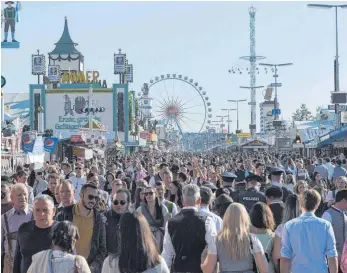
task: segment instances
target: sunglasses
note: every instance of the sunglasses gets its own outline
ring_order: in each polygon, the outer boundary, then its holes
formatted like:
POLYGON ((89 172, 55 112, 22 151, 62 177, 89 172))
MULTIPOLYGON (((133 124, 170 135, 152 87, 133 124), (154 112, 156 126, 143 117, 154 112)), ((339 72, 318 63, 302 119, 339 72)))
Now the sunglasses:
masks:
POLYGON ((90 201, 95 199, 95 201, 99 201, 101 199, 97 196, 91 195, 88 195, 88 198, 90 201))
POLYGON ((36 175, 42 175, 42 172, 36 172, 36 175))
POLYGON ((147 192, 143 194, 146 196, 153 196, 154 194, 154 192, 147 192))
POLYGON ((115 200, 114 199, 113 204, 117 206, 118 205, 120 204, 122 206, 126 204, 126 201, 122 200, 118 201, 119 200, 115 200))

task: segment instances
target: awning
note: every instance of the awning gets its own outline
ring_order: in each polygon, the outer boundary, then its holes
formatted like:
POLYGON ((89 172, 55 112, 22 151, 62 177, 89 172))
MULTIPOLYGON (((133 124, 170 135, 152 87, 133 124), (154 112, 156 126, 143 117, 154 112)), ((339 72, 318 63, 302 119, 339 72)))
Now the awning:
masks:
POLYGON ((332 145, 333 143, 334 142, 342 139, 345 137, 347 137, 347 126, 343 126, 324 135, 320 137, 319 136, 320 142, 317 144, 317 148, 321 148, 328 145, 332 145))

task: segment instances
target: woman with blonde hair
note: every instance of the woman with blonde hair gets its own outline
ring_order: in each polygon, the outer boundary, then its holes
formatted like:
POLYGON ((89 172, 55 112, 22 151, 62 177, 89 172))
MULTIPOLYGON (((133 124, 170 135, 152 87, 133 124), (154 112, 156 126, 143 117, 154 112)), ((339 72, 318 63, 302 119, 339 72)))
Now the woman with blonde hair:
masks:
MULTIPOLYGON (((256 273, 254 266, 254 260, 256 265, 256 266, 259 273, 268 273, 268 265, 261 242, 257 238, 256 236, 250 233, 250 229, 251 225, 249 216, 244 206, 238 203, 233 203, 228 208, 224 216, 223 223, 223 228, 216 238, 217 256, 219 263, 220 272, 231 272, 256 273)), ((201 267, 204 273, 210 273, 212 268, 214 268, 216 261, 212 264, 208 264, 214 262, 210 260, 206 260, 204 264, 201 267)))

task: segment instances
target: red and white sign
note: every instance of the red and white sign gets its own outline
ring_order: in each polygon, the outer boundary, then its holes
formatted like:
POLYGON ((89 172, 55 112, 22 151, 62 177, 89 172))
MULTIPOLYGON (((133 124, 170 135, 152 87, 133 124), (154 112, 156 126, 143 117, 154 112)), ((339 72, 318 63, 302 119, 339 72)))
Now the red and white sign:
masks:
POLYGON ((144 131, 142 132, 140 132, 140 138, 145 139, 147 139, 149 135, 149 133, 144 131))
POLYGON ((82 136, 80 135, 72 135, 70 138, 70 142, 76 143, 74 142, 84 142, 84 140, 82 136))

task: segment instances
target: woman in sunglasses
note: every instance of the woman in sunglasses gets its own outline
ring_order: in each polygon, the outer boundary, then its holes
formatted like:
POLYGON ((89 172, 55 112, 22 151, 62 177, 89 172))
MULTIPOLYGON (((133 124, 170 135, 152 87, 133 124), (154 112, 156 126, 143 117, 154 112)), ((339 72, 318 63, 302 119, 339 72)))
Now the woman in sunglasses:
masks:
POLYGON ((156 240, 160 253, 162 250, 163 242, 165 230, 164 228, 168 219, 169 219, 169 214, 168 210, 165 205, 161 204, 157 196, 155 188, 151 187, 146 187, 144 191, 145 199, 144 201, 137 210, 138 212, 142 213, 147 220, 150 226, 152 233, 156 240))

